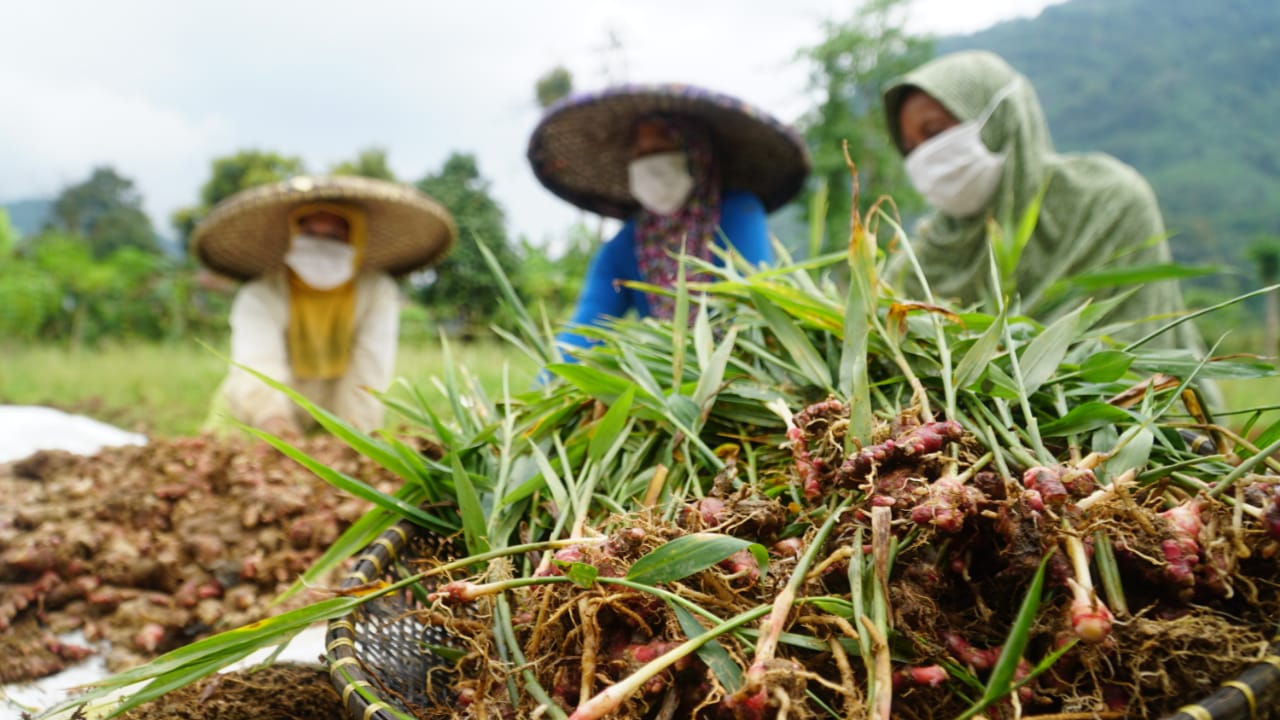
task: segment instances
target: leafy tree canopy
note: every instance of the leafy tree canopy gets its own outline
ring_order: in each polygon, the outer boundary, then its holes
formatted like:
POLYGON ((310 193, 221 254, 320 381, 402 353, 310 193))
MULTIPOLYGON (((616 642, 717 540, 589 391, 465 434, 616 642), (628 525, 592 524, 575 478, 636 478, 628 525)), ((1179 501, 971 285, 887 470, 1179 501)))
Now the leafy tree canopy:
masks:
POLYGON ((83 237, 95 258, 102 258, 121 248, 134 247, 149 252, 159 252, 159 245, 149 219, 142 208, 142 198, 132 180, 120 175, 112 167, 104 166, 94 169, 87 180, 64 189, 55 201, 52 210, 52 225, 60 230, 83 237))
POLYGON ((586 222, 579 222, 570 228, 566 236, 566 244, 559 256, 551 254, 546 247, 533 244, 522 237, 519 249, 519 264, 512 279, 531 309, 545 309, 554 322, 565 308, 573 306, 584 284, 590 262, 599 243, 597 228, 589 226, 586 222))
POLYGON ((1270 285, 1280 282, 1280 237, 1266 234, 1262 234, 1255 237, 1251 244, 1246 249, 1246 253, 1257 269, 1259 279, 1263 285, 1270 285))
POLYGON ((562 66, 556 66, 538 79, 535 86, 535 94, 539 107, 545 109, 557 101, 573 93, 573 82, 572 73, 562 66))
POLYGON ((173 214, 172 223, 178 233, 184 249, 194 226, 219 202, 245 189, 283 180, 306 171, 302 158, 258 150, 242 150, 234 154, 216 158, 212 161, 210 178, 201 188, 200 201, 197 205, 180 209, 173 214))
POLYGON ((427 305, 439 308, 465 322, 489 321, 499 308, 499 294, 494 291, 494 279, 477 245, 482 242, 495 256, 505 272, 511 276, 517 260, 507 234, 505 213, 489 192, 489 182, 481 175, 476 158, 472 153, 453 152, 446 160, 439 172, 429 174, 417 183, 418 188, 441 204, 451 212, 457 224, 458 240, 450 255, 434 269, 434 281, 415 287, 415 296, 427 305))
POLYGON ((799 52, 799 58, 809 65, 809 89, 817 95, 817 104, 800 122, 811 151, 814 170, 810 187, 824 183, 828 189, 824 249, 834 249, 846 242, 851 208, 851 182, 842 145, 847 141, 865 196, 891 195, 905 213, 922 207, 920 198, 906 179, 902 160, 886 129, 880 93, 888 81, 927 60, 932 54, 932 41, 910 36, 902 28, 909 0, 871 0, 857 9, 848 21, 824 23, 824 41, 799 52))
POLYGON ((5 208, 0 208, 0 258, 6 258, 12 255, 16 251, 19 234, 17 230, 10 221, 9 213, 5 208))
POLYGON ((388 165, 386 148, 371 147, 360 151, 354 160, 340 162, 330 168, 330 174, 337 175, 358 176, 391 181, 397 180, 394 173, 388 165))

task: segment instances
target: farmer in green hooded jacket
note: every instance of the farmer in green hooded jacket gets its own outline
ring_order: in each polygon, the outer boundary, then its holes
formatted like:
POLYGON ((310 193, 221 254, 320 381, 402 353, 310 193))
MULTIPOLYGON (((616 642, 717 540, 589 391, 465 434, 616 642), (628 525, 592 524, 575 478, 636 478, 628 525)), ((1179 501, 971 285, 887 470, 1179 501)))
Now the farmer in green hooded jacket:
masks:
MULTIPOLYGON (((1046 321, 1069 309, 1057 283, 1074 275, 1116 268, 1169 264, 1171 257, 1159 208, 1150 186, 1132 167, 1102 153, 1060 154, 1054 150, 1035 90, 1026 78, 993 53, 968 51, 942 56, 896 80, 885 90, 885 107, 892 138, 905 157, 906 174, 936 212, 921 223, 911 241, 934 297, 968 304, 992 298, 986 226, 990 217, 1010 228, 1023 216, 1040 192, 1044 193, 1036 225, 1017 265, 1014 278, 1021 311, 1046 321)), ((1145 284, 1104 319, 1119 324, 1114 335, 1121 340, 1134 340, 1176 318, 1184 309, 1177 281, 1167 280, 1145 284)), ((1149 346, 1201 350, 1201 339, 1189 321, 1151 340, 1149 346)), ((892 259, 886 278, 913 297, 921 297, 921 287, 903 252, 892 259)), ((1095 303, 1133 288, 1109 287, 1092 293, 1095 303)))

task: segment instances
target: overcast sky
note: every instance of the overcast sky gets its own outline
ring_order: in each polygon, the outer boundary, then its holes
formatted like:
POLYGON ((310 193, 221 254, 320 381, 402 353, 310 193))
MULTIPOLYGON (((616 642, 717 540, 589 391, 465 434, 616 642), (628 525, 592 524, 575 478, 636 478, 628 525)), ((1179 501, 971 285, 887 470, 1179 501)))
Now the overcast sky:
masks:
MULTIPOLYGON (((578 90, 597 89, 611 76, 637 82, 682 81, 734 94, 792 121, 806 108, 806 68, 793 60, 797 49, 820 42, 822 20, 846 20, 854 7, 849 0, 469 0, 460 3, 425 0, 41 0, 6 4, 0 29, 0 202, 54 196, 65 185, 84 180, 95 165, 108 164, 137 183, 158 230, 170 235, 169 213, 196 200, 212 158, 252 147, 300 156, 317 172, 370 146, 384 146, 396 175, 411 181, 438 169, 451 150, 475 152, 514 233, 539 241, 559 236, 578 217, 575 210, 537 185, 524 157, 525 144, 540 114, 532 95, 536 78, 558 64, 570 69, 578 90), (610 32, 620 40, 622 52, 606 53, 610 32)), ((1033 16, 1058 0, 916 0, 909 23, 917 31, 938 34, 970 33, 1004 19, 1033 16)))

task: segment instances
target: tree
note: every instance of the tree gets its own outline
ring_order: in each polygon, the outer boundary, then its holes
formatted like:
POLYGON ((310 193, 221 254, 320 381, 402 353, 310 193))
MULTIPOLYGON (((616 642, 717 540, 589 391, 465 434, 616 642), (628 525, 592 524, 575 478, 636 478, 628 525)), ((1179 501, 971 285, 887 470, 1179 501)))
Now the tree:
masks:
MULTIPOLYGON (((1255 264, 1262 286, 1266 287, 1280 283, 1280 240, 1270 236, 1259 236, 1248 249, 1248 254, 1255 264)), ((1274 356, 1280 353, 1280 292, 1274 291, 1265 295, 1264 349, 1262 355, 1274 356)))
POLYGON ((91 309, 97 300, 106 296, 111 286, 109 271, 105 265, 96 261, 89 247, 80 236, 65 231, 51 230, 34 238, 26 249, 35 268, 53 280, 61 294, 61 305, 64 312, 52 317, 50 330, 56 337, 68 337, 73 348, 79 348, 89 336, 92 317, 91 309))
POLYGON ((32 238, 22 247, 22 256, 0 271, 0 328, 21 324, 17 337, 66 341, 74 348, 110 337, 142 337, 153 339, 169 337, 185 328, 195 309, 174 288, 189 282, 190 272, 177 267, 173 257, 129 246, 116 249, 104 258, 96 258, 82 236, 53 228, 32 238))
POLYGON ((446 316, 465 324, 492 321, 500 306, 498 293, 494 292, 494 278, 479 249, 478 243, 483 243, 495 256, 506 274, 512 275, 518 261, 508 239, 504 212, 489 192, 489 183, 480 173, 475 156, 470 153, 452 152, 438 173, 426 175, 416 186, 451 212, 457 224, 458 240, 450 255, 435 269, 433 281, 415 286, 413 293, 416 298, 446 316))
POLYGON ((18 255, 18 232, 10 223, 7 210, 0 208, 0 338, 27 340, 37 339, 41 329, 58 308, 59 294, 54 280, 18 255))
POLYGON ((535 245, 522 237, 520 241, 518 267, 512 281, 531 310, 544 308, 553 321, 564 319, 576 300, 585 281, 590 263, 598 244, 598 232, 584 221, 574 224, 567 233, 565 249, 557 256, 553 256, 545 245, 535 245))
POLYGON ((159 245, 150 221, 142 208, 142 198, 131 180, 120 175, 112 167, 105 166, 94 169, 87 181, 65 188, 55 201, 52 210, 52 223, 57 229, 83 237, 95 258, 103 258, 120 248, 133 247, 152 253, 159 253, 159 245))
POLYGON ((4 262, 0 262, 0 339, 30 341, 40 339, 43 328, 58 313, 61 296, 56 280, 25 260, 6 258, 4 262))
POLYGON ((16 250, 19 238, 19 234, 17 230, 10 221, 10 219, 7 209, 0 207, 0 259, 8 259, 16 250))
POLYGON ((904 17, 911 0, 868 0, 847 22, 824 22, 824 41, 799 53, 810 66, 809 89, 819 94, 819 104, 800 122, 814 159, 813 183, 825 184, 828 189, 828 206, 824 218, 826 233, 824 248, 830 250, 844 245, 849 224, 851 205, 851 182, 841 144, 847 140, 850 155, 856 164, 863 196, 890 195, 905 213, 922 207, 921 199, 906 180, 901 157, 893 143, 885 123, 881 93, 888 81, 928 60, 933 54, 933 41, 908 35, 903 28, 904 17))
POLYGON ((185 249, 191 232, 198 223, 216 204, 240 191, 257 186, 283 180, 306 171, 301 157, 287 156, 272 152, 253 150, 243 150, 231 155, 216 158, 211 162, 211 178, 202 185, 199 204, 177 210, 172 217, 172 223, 179 235, 181 245, 185 249))
POLYGON ((390 181, 396 180, 394 173, 388 166, 386 148, 372 147, 360 151, 355 161, 344 161, 333 166, 330 170, 330 174, 337 175, 359 176, 390 181))
POLYGON ((562 66, 556 66, 538 79, 535 86, 535 94, 539 107, 544 110, 559 100, 570 95, 573 90, 573 81, 572 74, 562 66))

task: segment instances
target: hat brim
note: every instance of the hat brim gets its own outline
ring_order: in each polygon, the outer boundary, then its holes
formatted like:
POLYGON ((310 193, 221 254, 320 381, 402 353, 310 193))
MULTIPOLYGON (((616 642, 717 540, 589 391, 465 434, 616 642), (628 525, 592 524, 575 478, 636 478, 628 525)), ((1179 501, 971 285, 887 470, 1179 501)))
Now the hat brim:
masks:
POLYGON ((380 270, 398 276, 437 262, 446 256, 456 240, 456 226, 449 212, 425 194, 404 184, 353 176, 300 176, 285 181, 245 190, 222 201, 194 228, 190 250, 199 261, 220 274, 244 281, 281 268, 289 242, 289 213, 297 204, 313 202, 349 203, 365 210, 368 236, 361 269, 380 270))
POLYGON ((771 211, 785 204, 800 191, 812 165, 803 139, 791 128, 760 109, 730 96, 685 84, 621 85, 596 93, 572 96, 550 107, 531 135, 527 155, 536 177, 550 191, 574 205, 599 214, 626 219, 640 208, 628 189, 627 166, 630 160, 630 134, 636 118, 649 113, 667 113, 697 117, 708 126, 720 166, 724 190, 749 190, 771 211))

